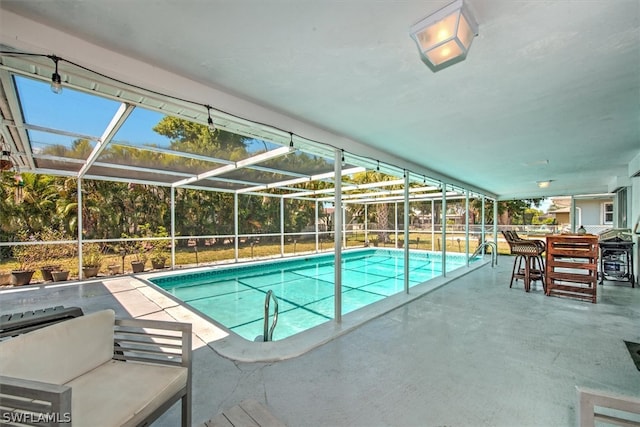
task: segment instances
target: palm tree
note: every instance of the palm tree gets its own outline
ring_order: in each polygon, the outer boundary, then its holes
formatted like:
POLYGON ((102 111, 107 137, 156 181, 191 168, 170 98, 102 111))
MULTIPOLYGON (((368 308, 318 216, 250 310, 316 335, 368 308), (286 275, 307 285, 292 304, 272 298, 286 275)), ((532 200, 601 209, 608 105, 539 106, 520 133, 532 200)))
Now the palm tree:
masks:
MULTIPOLYGON (((374 212, 378 229, 381 230, 378 238, 384 242, 388 239, 388 235, 387 231, 389 227, 389 203, 379 203, 374 205, 376 210, 374 212)), ((354 175, 352 182, 362 184, 396 180, 398 178, 376 171, 369 170, 367 171, 358 173, 354 175)), ((396 189, 403 188, 401 186, 393 186, 389 188, 396 189)))

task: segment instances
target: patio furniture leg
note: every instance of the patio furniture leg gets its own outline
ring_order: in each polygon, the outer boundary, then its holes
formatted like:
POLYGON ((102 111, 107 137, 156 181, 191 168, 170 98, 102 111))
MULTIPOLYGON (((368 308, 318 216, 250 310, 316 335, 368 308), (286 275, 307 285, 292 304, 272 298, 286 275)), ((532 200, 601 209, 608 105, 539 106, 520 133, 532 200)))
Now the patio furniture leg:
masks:
POLYGON ((531 257, 525 255, 525 265, 524 284, 525 292, 529 292, 530 291, 531 269, 531 257))
POLYGON ((542 282, 543 287, 543 291, 546 295, 546 289, 545 270, 544 261, 541 255, 537 256, 536 257, 536 262, 537 262, 540 273, 540 279, 542 282))
POLYGON ((522 257, 519 255, 517 255, 514 260, 511 279, 510 284, 510 288, 512 288, 513 282, 515 277, 516 282, 517 280, 517 273, 519 273, 520 267, 522 261, 522 257))

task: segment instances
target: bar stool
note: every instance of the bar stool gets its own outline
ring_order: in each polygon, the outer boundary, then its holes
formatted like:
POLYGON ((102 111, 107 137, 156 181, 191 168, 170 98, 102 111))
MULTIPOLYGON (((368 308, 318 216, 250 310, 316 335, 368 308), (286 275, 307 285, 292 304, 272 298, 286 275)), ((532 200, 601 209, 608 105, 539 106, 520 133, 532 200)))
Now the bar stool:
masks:
POLYGON ((541 254, 546 250, 546 245, 541 240, 529 240, 520 238, 515 232, 506 230, 501 232, 509 245, 511 254, 515 256, 510 285, 511 289, 514 280, 523 279, 525 292, 530 292, 531 281, 541 280, 546 294, 546 283, 544 277, 544 261, 541 254))

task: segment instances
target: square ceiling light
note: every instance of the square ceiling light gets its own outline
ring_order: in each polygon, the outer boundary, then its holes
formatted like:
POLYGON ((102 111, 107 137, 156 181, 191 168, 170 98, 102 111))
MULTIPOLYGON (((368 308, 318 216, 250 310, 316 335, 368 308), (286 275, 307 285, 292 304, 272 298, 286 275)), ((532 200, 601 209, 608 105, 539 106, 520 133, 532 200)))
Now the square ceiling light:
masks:
POLYGON ((463 0, 457 0, 423 19, 411 27, 410 32, 419 49, 422 60, 435 72, 465 59, 474 37, 478 35, 478 25, 463 0))

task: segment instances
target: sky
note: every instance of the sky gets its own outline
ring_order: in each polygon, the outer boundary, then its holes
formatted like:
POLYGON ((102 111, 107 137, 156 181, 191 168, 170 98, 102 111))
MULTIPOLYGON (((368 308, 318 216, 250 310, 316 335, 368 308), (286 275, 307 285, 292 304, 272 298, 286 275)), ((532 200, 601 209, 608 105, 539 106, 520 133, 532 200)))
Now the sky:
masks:
MULTIPOLYGON (((68 131, 83 135, 100 138, 120 106, 120 102, 66 88, 59 95, 51 92, 49 84, 41 81, 15 76, 16 83, 26 123, 55 129, 68 131)), ((116 135, 115 140, 126 141, 137 145, 146 144, 155 144, 161 146, 168 146, 169 140, 165 137, 151 130, 165 115, 137 107, 116 135)), ((58 135, 38 131, 36 140, 41 143, 54 144, 65 143, 70 138, 62 138, 58 135)))

